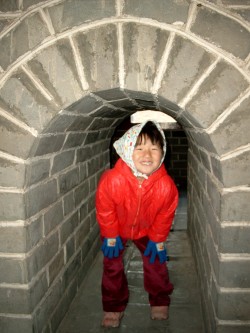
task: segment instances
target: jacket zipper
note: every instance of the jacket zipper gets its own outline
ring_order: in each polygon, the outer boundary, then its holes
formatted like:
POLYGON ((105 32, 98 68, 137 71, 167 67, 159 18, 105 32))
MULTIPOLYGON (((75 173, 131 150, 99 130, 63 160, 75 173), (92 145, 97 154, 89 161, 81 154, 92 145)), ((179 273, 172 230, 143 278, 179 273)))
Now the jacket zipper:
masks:
POLYGON ((142 184, 139 184, 139 192, 138 205, 136 215, 133 223, 132 226, 131 239, 133 239, 134 235, 134 228, 136 224, 140 209, 141 205, 142 193, 142 184))

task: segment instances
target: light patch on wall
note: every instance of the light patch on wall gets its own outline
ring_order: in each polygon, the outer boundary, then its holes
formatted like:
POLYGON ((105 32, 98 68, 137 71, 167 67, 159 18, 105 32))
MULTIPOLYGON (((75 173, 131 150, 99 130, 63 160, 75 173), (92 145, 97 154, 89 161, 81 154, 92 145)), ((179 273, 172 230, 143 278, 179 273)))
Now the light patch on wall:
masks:
POLYGON ((177 123, 175 119, 168 115, 164 113, 159 111, 145 110, 143 111, 138 111, 132 115, 130 119, 131 123, 141 123, 148 120, 156 121, 162 125, 160 126, 164 129, 179 129, 180 125, 177 123))

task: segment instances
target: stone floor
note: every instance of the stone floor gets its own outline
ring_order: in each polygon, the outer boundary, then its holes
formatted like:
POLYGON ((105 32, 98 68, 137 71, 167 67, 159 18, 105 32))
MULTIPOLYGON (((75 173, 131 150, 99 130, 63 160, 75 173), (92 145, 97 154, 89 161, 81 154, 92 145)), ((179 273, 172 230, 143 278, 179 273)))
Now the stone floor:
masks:
POLYGON ((100 325, 102 316, 101 295, 100 289, 102 270, 102 252, 99 253, 88 275, 82 285, 67 314, 58 329, 57 333, 95 333, 111 331, 125 333, 205 333, 202 317, 200 302, 200 295, 197 283, 197 277, 188 236, 186 230, 186 197, 181 195, 173 228, 167 240, 167 246, 169 258, 168 267, 171 282, 174 284, 175 288, 171 298, 172 300, 169 313, 169 319, 165 321, 154 321, 150 319, 148 300, 147 295, 143 288, 143 277, 141 259, 138 250, 131 244, 128 246, 124 260, 130 289, 130 300, 123 319, 119 328, 104 329, 100 325))

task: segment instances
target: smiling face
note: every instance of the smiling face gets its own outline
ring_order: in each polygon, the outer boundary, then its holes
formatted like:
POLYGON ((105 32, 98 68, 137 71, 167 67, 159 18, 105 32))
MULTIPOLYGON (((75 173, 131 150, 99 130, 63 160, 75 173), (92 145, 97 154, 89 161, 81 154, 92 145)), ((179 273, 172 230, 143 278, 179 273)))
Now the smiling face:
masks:
POLYGON ((153 144, 149 137, 145 135, 143 135, 139 143, 135 147, 132 156, 133 161, 135 166, 137 170, 138 171, 148 176, 154 172, 160 165, 163 154, 160 144, 156 143, 153 144))

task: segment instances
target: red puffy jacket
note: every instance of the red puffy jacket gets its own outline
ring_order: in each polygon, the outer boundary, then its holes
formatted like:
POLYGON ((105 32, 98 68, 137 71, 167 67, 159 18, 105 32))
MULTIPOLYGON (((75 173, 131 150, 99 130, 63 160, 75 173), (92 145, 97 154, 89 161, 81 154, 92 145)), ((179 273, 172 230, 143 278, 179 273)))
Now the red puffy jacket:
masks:
POLYGON ((106 171, 102 176, 98 185, 96 197, 96 202, 97 220, 100 226, 101 233, 102 237, 111 238, 118 236, 128 239, 136 239, 147 236, 154 242, 161 242, 166 240, 170 230, 178 202, 178 192, 176 187, 163 165, 140 185, 138 180, 133 174, 130 169, 122 159, 119 159, 114 168, 106 171))

